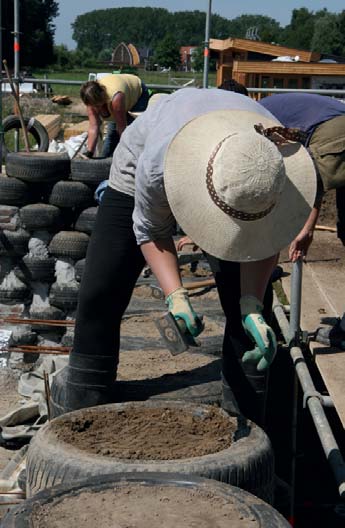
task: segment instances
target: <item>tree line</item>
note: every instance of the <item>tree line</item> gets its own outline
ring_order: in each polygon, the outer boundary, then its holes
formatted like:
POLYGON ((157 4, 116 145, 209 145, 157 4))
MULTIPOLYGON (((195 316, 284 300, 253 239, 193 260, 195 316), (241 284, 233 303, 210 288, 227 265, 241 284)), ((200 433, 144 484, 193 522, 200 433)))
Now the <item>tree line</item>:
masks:
MULTIPOLYGON (((114 48, 119 42, 132 43, 138 48, 149 48, 155 51, 162 60, 162 54, 170 54, 170 60, 179 60, 177 51, 181 45, 194 45, 202 47, 205 33, 205 11, 182 11, 173 13, 164 8, 133 8, 129 7, 95 10, 76 17, 72 26, 74 39, 77 45, 76 50, 69 51, 65 45, 54 46, 54 38, 55 30, 54 19, 58 14, 58 2, 51 0, 20 0, 20 20, 21 64, 32 67, 40 67, 54 64, 61 67, 84 66, 89 62, 108 61, 114 48)), ((255 27, 261 41, 338 56, 345 55, 345 10, 338 14, 330 12, 325 8, 318 11, 311 11, 304 7, 292 10, 291 21, 287 26, 283 27, 274 19, 267 16, 246 14, 229 20, 217 14, 211 14, 211 38, 224 39, 230 37, 245 38, 248 28, 255 27)), ((2 27, 3 57, 7 59, 10 65, 13 61, 13 0, 2 0, 2 27)))
MULTIPOLYGON (((111 48, 120 42, 132 43, 138 47, 150 47, 154 49, 167 34, 172 35, 178 45, 201 45, 204 39, 205 29, 205 12, 197 11, 170 12, 166 9, 145 7, 147 8, 117 8, 102 10, 97 10, 78 16, 73 24, 73 38, 77 44, 77 49, 81 50, 87 48, 96 56, 106 48, 111 48)), ((211 38, 224 39, 230 37, 245 38, 248 28, 257 27, 260 40, 297 48, 336 55, 345 54, 345 10, 338 14, 332 13, 325 8, 318 11, 311 11, 306 8, 293 9, 290 24, 284 27, 272 18, 260 15, 243 15, 230 20, 213 13, 211 17, 211 38)))

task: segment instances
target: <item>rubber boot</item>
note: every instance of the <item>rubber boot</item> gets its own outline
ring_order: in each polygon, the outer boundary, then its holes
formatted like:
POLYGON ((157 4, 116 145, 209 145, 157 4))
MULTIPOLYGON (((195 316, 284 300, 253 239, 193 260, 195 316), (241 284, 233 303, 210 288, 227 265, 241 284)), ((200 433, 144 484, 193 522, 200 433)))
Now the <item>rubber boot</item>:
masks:
POLYGON ((112 356, 88 356, 71 352, 69 361, 69 365, 63 369, 54 377, 51 389, 51 401, 52 413, 54 417, 60 414, 83 408, 110 403, 114 400, 114 383, 116 376, 116 358, 112 356))
POLYGON ((345 351, 345 312, 341 318, 337 318, 335 324, 332 326, 322 327, 317 330, 315 336, 316 341, 329 347, 335 347, 345 351))

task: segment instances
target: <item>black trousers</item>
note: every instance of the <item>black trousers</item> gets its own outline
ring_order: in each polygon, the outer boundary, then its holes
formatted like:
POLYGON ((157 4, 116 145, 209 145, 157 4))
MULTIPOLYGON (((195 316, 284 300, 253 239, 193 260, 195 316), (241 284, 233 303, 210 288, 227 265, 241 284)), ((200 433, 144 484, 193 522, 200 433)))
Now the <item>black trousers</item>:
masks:
POLYGON ((128 305, 136 282, 145 264, 144 258, 134 236, 132 216, 134 205, 134 198, 107 187, 100 205, 88 248, 85 266, 80 289, 74 340, 73 353, 89 356, 113 356, 116 366, 118 362, 121 319, 128 305))
MULTIPOLYGON (((112 357, 114 371, 118 362, 121 319, 128 305, 136 282, 145 264, 141 249, 137 246, 133 230, 132 216, 134 204, 133 198, 107 187, 100 206, 88 249, 84 272, 80 289, 75 331, 74 345, 72 353, 85 356, 105 356, 112 357)), ((266 377, 262 375, 257 375, 251 366, 242 366, 241 357, 245 350, 253 348, 252 344, 245 334, 242 326, 239 301, 240 297, 240 267, 238 263, 224 261, 208 256, 215 278, 221 303, 226 319, 226 323, 223 346, 223 377, 230 386, 243 414, 256 422, 260 422, 260 399, 266 377)), ((272 300, 268 290, 265 316, 268 321, 272 300)))
MULTIPOLYGON (((240 307, 241 292, 240 287, 240 264, 236 262, 223 261, 212 256, 207 255, 216 282, 220 300, 226 319, 222 353, 222 370, 223 380, 231 389, 243 414, 258 424, 263 425, 265 412, 265 400, 267 392, 268 372, 260 373, 256 370, 256 365, 242 363, 241 359, 246 350, 250 350, 255 346, 245 333, 242 325, 240 307)), ((269 325, 272 317, 273 290, 270 282, 265 292, 263 316, 269 325)))

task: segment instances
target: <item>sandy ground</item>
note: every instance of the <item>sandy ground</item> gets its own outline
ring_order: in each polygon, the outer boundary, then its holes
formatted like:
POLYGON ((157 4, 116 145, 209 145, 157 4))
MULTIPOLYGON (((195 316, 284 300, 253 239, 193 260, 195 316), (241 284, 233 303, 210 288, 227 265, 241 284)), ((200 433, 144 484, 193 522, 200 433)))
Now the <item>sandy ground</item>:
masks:
MULTIPOLYGON (((11 369, 2 368, 0 371, 0 416, 2 417, 17 407, 23 399, 17 392, 18 379, 11 369)), ((11 459, 14 453, 13 449, 15 446, 6 444, 2 441, 0 441, 0 471, 4 468, 9 460, 11 459)))

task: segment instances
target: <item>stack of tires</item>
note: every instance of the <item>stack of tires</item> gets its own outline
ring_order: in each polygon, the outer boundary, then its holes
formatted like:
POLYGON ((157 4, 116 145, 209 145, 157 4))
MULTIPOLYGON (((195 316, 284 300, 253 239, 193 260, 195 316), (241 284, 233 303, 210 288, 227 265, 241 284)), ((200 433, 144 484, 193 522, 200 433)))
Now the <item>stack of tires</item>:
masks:
MULTIPOLYGON (((78 291, 87 247, 97 212, 97 205, 94 198, 94 191, 99 183, 108 178, 112 158, 80 159, 70 160, 66 153, 31 152, 7 153, 6 162, 6 175, 0 174, 0 310, 1 314, 14 313, 20 317, 49 320, 62 320, 69 317, 76 308, 78 291)), ((50 339, 47 327, 35 325, 30 330, 30 344, 33 344, 33 333, 37 335, 41 333, 45 339, 50 339)), ((28 335, 22 332, 19 340, 14 337, 15 344, 27 344, 28 335)), ((61 333, 57 336, 55 330, 52 338, 55 342, 61 338, 61 333)))

